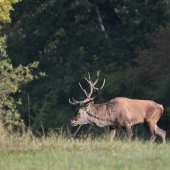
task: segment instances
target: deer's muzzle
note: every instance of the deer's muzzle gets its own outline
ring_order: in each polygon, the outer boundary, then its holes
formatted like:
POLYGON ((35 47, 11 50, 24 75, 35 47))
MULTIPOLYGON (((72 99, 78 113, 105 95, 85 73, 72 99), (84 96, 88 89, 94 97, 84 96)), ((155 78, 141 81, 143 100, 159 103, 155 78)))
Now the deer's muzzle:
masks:
POLYGON ((77 126, 78 124, 79 123, 75 120, 70 120, 70 122, 73 126, 77 126))

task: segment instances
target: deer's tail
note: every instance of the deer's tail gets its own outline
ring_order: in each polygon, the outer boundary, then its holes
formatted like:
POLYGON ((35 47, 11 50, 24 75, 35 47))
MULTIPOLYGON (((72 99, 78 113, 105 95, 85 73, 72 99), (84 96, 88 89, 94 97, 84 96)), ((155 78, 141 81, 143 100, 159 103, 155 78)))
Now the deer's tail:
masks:
POLYGON ((158 104, 161 109, 163 115, 164 109, 162 104, 158 104))

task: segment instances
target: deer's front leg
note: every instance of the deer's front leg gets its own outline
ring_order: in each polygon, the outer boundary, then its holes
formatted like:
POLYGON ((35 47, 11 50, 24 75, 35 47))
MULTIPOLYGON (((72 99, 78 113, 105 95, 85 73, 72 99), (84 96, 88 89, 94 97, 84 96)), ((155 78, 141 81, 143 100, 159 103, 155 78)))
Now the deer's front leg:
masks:
POLYGON ((125 126, 126 136, 128 142, 131 141, 131 126, 129 124, 125 126))
POLYGON ((115 136, 116 130, 117 129, 110 126, 109 127, 110 131, 109 140, 112 141, 115 136))

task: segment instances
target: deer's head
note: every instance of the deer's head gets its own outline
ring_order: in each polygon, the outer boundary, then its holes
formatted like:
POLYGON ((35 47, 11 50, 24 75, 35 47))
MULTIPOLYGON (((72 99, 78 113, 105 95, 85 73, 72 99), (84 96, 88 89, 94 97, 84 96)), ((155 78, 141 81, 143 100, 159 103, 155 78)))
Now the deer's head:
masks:
POLYGON ((96 97, 100 90, 104 87, 105 81, 105 79, 104 78, 103 84, 100 88, 96 88, 95 85, 97 84, 99 76, 99 70, 97 73, 97 77, 95 81, 93 83, 90 78, 90 74, 88 72, 89 78, 89 80, 88 81, 85 77, 85 80, 89 83, 90 87, 90 91, 88 94, 85 89, 84 90, 79 82, 79 84, 81 88, 84 92, 87 98, 86 99, 82 101, 78 101, 73 98, 73 102, 70 101, 70 99, 69 99, 69 103, 72 105, 79 105, 78 109, 77 109, 72 118, 71 120, 70 118, 70 123, 74 126, 78 125, 79 124, 85 124, 90 123, 88 119, 88 112, 91 106, 94 102, 95 97, 96 97), (91 98, 92 93, 93 95, 91 98))

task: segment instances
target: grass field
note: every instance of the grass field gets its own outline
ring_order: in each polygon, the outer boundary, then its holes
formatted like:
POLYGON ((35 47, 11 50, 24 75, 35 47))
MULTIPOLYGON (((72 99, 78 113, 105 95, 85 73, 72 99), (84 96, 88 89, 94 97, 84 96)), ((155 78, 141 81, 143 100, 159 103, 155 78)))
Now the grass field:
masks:
POLYGON ((73 139, 73 137, 64 137, 64 135, 53 134, 49 135, 49 136, 37 138, 31 134, 29 135, 27 134, 19 138, 17 135, 7 135, 1 134, 0 139, 0 169, 5 170, 71 170, 138 170, 160 170, 170 170, 170 144, 168 141, 165 145, 158 143, 154 142, 153 144, 149 144, 147 141, 143 141, 135 139, 128 143, 123 139, 116 138, 113 142, 109 142, 108 136, 104 137, 103 136, 94 138, 90 137, 84 137, 77 139, 73 139))

